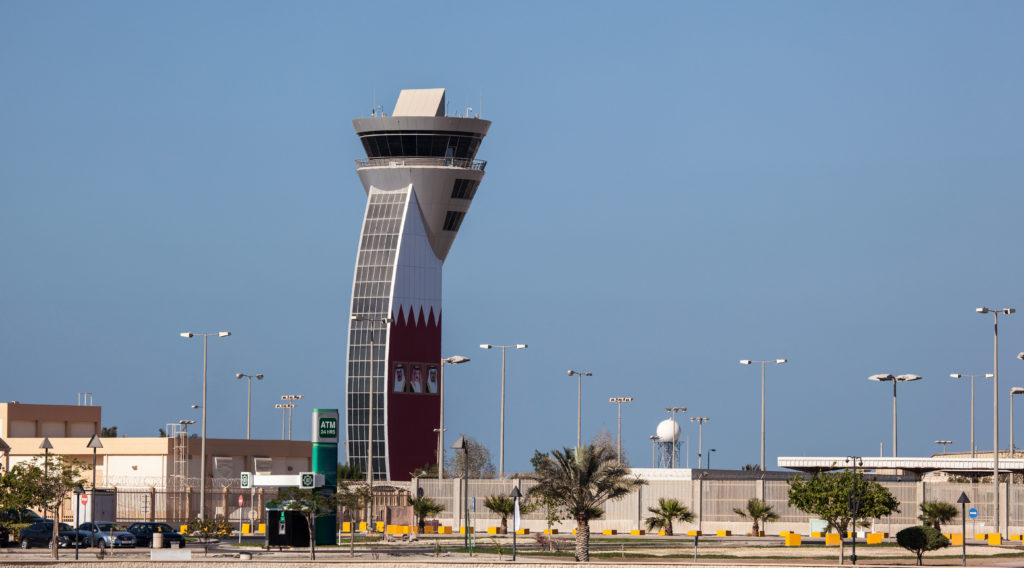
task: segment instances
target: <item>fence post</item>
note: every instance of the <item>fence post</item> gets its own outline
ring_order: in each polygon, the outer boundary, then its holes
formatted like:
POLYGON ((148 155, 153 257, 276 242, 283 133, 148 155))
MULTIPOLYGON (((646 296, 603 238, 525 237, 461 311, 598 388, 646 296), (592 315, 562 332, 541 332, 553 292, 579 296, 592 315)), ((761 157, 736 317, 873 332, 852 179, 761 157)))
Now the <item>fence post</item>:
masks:
POLYGON ((229 504, 228 487, 225 485, 222 489, 222 493, 221 495, 223 516, 226 521, 230 517, 229 510, 229 504))
POLYGON ((192 517, 191 506, 191 497, 192 491, 190 486, 185 486, 185 505, 184 509, 185 513, 185 521, 186 523, 190 521, 192 517))
POLYGON ((154 522, 155 518, 155 510, 156 506, 155 499, 155 488, 151 486, 148 489, 149 504, 148 519, 146 519, 150 522, 154 522))

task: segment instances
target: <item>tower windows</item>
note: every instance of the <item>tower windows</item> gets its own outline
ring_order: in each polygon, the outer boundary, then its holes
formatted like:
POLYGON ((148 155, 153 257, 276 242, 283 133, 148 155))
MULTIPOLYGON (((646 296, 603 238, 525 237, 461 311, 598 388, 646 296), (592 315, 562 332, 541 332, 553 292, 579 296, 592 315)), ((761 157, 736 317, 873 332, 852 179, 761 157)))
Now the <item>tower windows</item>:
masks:
POLYGON ((458 231, 465 214, 464 212, 454 211, 447 211, 443 227, 443 230, 448 231, 458 231))
POLYGON ((464 199, 469 200, 473 199, 477 187, 479 182, 469 179, 456 179, 454 185, 451 197, 455 199, 464 199))

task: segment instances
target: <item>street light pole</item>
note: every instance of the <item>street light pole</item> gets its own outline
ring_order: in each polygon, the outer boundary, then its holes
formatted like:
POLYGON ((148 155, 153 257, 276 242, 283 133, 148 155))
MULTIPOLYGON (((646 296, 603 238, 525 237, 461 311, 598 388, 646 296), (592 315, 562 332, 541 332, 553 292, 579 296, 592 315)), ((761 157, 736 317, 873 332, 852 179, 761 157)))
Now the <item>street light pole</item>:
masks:
POLYGON ((714 448, 710 448, 712 449, 709 449, 708 460, 708 467, 707 469, 711 470, 711 458, 713 454, 718 450, 714 448))
MULTIPOLYGON (((1024 394, 1024 388, 1020 387, 1012 387, 1010 391, 1010 420, 1009 424, 1010 432, 1009 436, 1010 454, 1010 460, 1015 459, 1014 430, 1014 395, 1024 394)), ((1008 494, 1007 513, 1008 517, 1007 522, 1007 530, 1012 524, 1012 519, 1014 507, 1012 503, 1010 502, 1013 496, 1014 476, 1013 465, 1010 470, 1008 494)))
POLYGON ((296 400, 301 400, 304 395, 282 395, 281 400, 288 401, 284 407, 287 408, 288 416, 288 440, 292 441, 292 423, 293 409, 296 405, 296 400))
MULTIPOLYGON (((766 372, 766 364, 774 361, 768 360, 741 360, 739 364, 748 365, 755 363, 761 363, 761 447, 760 464, 762 472, 766 471, 765 454, 766 422, 766 382, 765 378, 766 372)), ((775 359, 774 363, 779 364, 783 364, 787 363, 788 359, 775 359)))
POLYGON ((656 441, 660 438, 656 435, 651 435, 650 438, 652 442, 652 468, 656 468, 656 441))
POLYGON ((950 440, 936 440, 935 443, 943 446, 943 454, 947 453, 946 452, 946 447, 953 442, 950 440))
POLYGON ((965 377, 970 377, 971 381, 971 414, 970 444, 971 458, 976 458, 975 430, 975 400, 974 381, 975 377, 993 378, 994 374, 989 373, 983 374, 966 374, 954 373, 949 376, 952 378, 959 379, 965 377))
POLYGON ((981 314, 992 313, 994 317, 994 357, 993 382, 994 392, 993 403, 994 407, 993 424, 993 477, 994 481, 993 494, 995 525, 996 532, 1001 534, 999 504, 999 444, 998 395, 999 386, 998 347, 998 316, 1000 312, 1006 315, 1015 314, 1015 308, 992 309, 985 307, 978 307, 975 312, 981 314))
POLYGON ((464 363, 471 361, 468 357, 457 355, 441 359, 441 366, 439 382, 440 406, 440 424, 437 430, 438 434, 438 480, 443 479, 444 436, 445 429, 444 422, 444 412, 445 408, 444 393, 445 388, 444 367, 447 364, 451 365, 464 363))
POLYGON ((892 382, 893 386, 893 457, 898 457, 897 416, 897 392, 896 385, 900 382, 907 382, 920 380, 922 377, 911 374, 906 374, 895 376, 891 374, 878 374, 870 376, 869 380, 880 382, 892 382))
POLYGON ((696 422, 699 427, 698 450, 698 469, 703 469, 702 462, 702 428, 704 423, 709 421, 711 419, 708 417, 701 417, 691 417, 690 420, 692 422, 696 422))
POLYGON ((504 345, 481 344, 480 348, 485 349, 500 348, 502 353, 501 382, 500 422, 499 435, 499 479, 504 479, 504 441, 505 419, 505 373, 506 367, 505 356, 505 352, 507 348, 524 349, 528 348, 527 344, 504 345))
POLYGON ((248 378, 247 401, 247 419, 246 426, 247 440, 251 439, 250 435, 251 415, 251 384, 252 379, 262 380, 264 376, 261 374, 252 375, 243 373, 236 373, 236 379, 248 378))
POLYGON ((103 446, 98 435, 94 434, 87 445, 87 448, 91 448, 93 453, 91 494, 90 503, 90 515, 89 522, 96 522, 95 515, 95 505, 97 466, 97 449, 102 448, 103 446))
POLYGON ((628 403, 633 401, 632 397, 613 397, 608 399, 610 403, 617 403, 618 407, 617 432, 617 463, 621 464, 621 407, 623 402, 628 403))
POLYGON ((585 376, 592 376, 592 372, 583 372, 575 370, 568 370, 568 376, 570 377, 574 375, 578 376, 579 380, 578 391, 578 409, 576 449, 578 449, 581 445, 581 411, 582 389, 582 378, 585 376))
POLYGON ((289 408, 295 406, 292 404, 283 404, 279 403, 275 404, 275 408, 282 409, 282 429, 281 440, 285 440, 285 435, 286 419, 289 408))
POLYGON ((201 487, 200 490, 200 504, 199 519, 204 520, 206 510, 205 506, 206 498, 206 441, 207 435, 206 431, 207 399, 207 373, 208 337, 213 336, 224 338, 232 334, 227 331, 213 333, 204 333, 184 332, 180 333, 180 337, 189 338, 199 336, 203 336, 203 379, 201 439, 201 453, 200 476, 201 487))

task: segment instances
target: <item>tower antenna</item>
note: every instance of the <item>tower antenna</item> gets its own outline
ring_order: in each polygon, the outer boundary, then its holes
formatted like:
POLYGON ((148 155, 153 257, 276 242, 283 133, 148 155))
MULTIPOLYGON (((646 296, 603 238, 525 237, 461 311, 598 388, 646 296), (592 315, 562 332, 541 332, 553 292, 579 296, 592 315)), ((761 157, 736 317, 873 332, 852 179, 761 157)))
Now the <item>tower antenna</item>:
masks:
POLYGON ((482 89, 481 87, 479 94, 479 105, 478 107, 480 116, 483 116, 482 103, 482 89))

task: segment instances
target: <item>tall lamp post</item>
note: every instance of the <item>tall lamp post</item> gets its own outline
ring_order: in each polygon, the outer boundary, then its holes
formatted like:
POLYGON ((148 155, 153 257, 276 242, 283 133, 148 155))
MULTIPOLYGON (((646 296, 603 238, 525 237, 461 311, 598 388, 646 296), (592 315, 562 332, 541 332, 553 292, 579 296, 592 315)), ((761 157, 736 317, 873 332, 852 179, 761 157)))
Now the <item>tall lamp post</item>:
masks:
POLYGON ((292 437, 292 422, 293 410, 296 405, 295 401, 303 399, 303 395, 282 395, 280 399, 286 401, 285 407, 288 409, 288 440, 291 441, 292 437))
POLYGON ((203 337, 203 382, 201 429, 201 453, 200 476, 201 483, 200 494, 200 509, 198 517, 202 520, 205 519, 206 485, 207 487, 206 472, 206 445, 207 383, 208 338, 212 336, 220 338, 230 337, 231 333, 227 331, 221 331, 214 333, 205 333, 183 332, 179 335, 184 338, 191 338, 199 336, 203 337))
POLYGON ((760 464, 762 472, 766 471, 765 454, 766 411, 766 382, 765 378, 766 372, 766 364, 772 362, 779 364, 783 364, 787 363, 788 359, 778 359, 774 360, 741 360, 739 364, 748 365, 755 363, 760 363, 761 367, 761 445, 760 464))
POLYGON ((711 458, 713 454, 713 453, 717 452, 717 449, 713 448, 709 448, 708 461, 708 468, 710 471, 711 467, 711 458))
MULTIPOLYGON (((52 444, 47 436, 45 437, 38 447, 44 450, 45 457, 44 458, 44 478, 49 482, 48 472, 49 460, 49 450, 53 448, 52 444)), ((44 519, 48 519, 48 509, 44 506, 44 519)), ((58 522, 55 514, 55 523, 58 522)))
POLYGON ((250 435, 251 417, 251 389, 252 379, 262 380, 264 376, 261 374, 252 375, 243 373, 237 373, 236 376, 237 379, 247 378, 248 385, 247 394, 247 417, 246 428, 247 440, 251 439, 250 435))
POLYGON ((897 392, 896 385, 900 382, 907 382, 920 380, 922 377, 911 374, 906 374, 895 376, 891 374, 878 374, 870 376, 869 380, 880 382, 892 382, 893 386, 893 457, 898 457, 897 416, 897 392))
POLYGON ((440 397, 440 425, 437 430, 438 434, 438 480, 443 479, 444 436, 445 429, 444 422, 444 412, 445 408, 444 393, 445 388, 444 367, 446 364, 451 365, 469 362, 470 358, 460 355, 456 355, 441 359, 441 363, 439 391, 440 397))
POLYGON ((994 318, 994 339, 993 386, 994 390, 993 403, 994 407, 993 418, 993 454, 994 504, 995 532, 1001 533, 1000 522, 999 499, 999 421, 998 417, 999 413, 998 397, 999 385, 998 346, 998 314, 1009 315, 1015 313, 1015 308, 992 309, 985 307, 978 307, 975 312, 982 314, 992 313, 994 318))
POLYGON ((954 373, 949 375, 951 378, 958 379, 966 377, 970 377, 971 381, 971 418, 970 441, 970 446, 971 458, 976 458, 975 430, 975 400, 974 381, 975 377, 993 378, 994 374, 989 373, 981 374, 966 374, 954 373))
MULTIPOLYGON (((372 523, 373 507, 373 491, 374 469, 373 463, 374 421, 374 402, 376 389, 375 380, 375 364, 376 334, 378 325, 383 329, 387 328, 393 320, 389 317, 373 317, 362 315, 351 315, 351 322, 370 322, 369 344, 370 348, 369 353, 370 372, 368 393, 369 397, 368 441, 367 446, 367 479, 370 496, 369 510, 367 516, 368 526, 372 523)), ((386 373, 386 369, 382 376, 386 373)))
POLYGON ((464 472, 461 491, 463 498, 464 547, 471 552, 469 546, 469 520, 468 487, 469 464, 468 455, 468 445, 464 436, 460 436, 451 447, 456 450, 462 450, 464 453, 464 472))
POLYGON ((676 406, 665 407, 666 411, 671 413, 671 419, 673 423, 672 457, 672 463, 671 467, 673 470, 676 466, 676 446, 678 442, 678 424, 675 417, 676 413, 679 412, 685 413, 688 409, 686 407, 676 406))
POLYGON ((860 485, 857 476, 857 468, 864 465, 861 457, 857 456, 850 456, 845 459, 847 464, 852 464, 854 479, 854 484, 851 495, 849 497, 850 512, 852 519, 851 533, 853 538, 852 542, 851 563, 855 565, 857 560, 856 551, 856 541, 857 535, 856 520, 858 516, 861 496, 859 491, 860 485))
POLYGON ((709 421, 711 419, 708 417, 691 417, 690 420, 692 422, 696 422, 699 428, 698 447, 698 469, 703 469, 702 460, 702 428, 704 423, 709 421))
MULTIPOLYGON (((1015 459, 1014 430, 1014 396, 1024 394, 1024 388, 1020 387, 1012 387, 1010 390, 1010 418, 1009 425, 1010 431, 1009 435, 1010 455, 1011 460, 1015 459)), ((1007 504, 1007 529, 1012 525, 1012 519, 1014 508, 1012 503, 1010 502, 1013 496, 1014 476, 1013 465, 1010 470, 1007 504)))
POLYGON ((656 443, 659 438, 659 435, 651 435, 650 438, 652 442, 652 468, 656 468, 656 443))
POLYGON ((87 445, 87 448, 91 448, 93 453, 92 472, 92 479, 90 503, 90 511, 89 522, 96 522, 95 515, 95 498, 97 471, 97 449, 103 448, 103 446, 98 435, 94 434, 87 445))
POLYGON ((274 405, 276 409, 282 409, 282 429, 281 440, 285 439, 286 418, 290 408, 294 408, 295 404, 284 404, 278 403, 274 405))
POLYGON ((512 348, 519 349, 525 349, 529 346, 525 344, 505 345, 480 344, 480 348, 485 349, 500 348, 502 353, 501 382, 500 422, 499 445, 499 479, 504 479, 504 440, 505 418, 505 372, 506 368, 505 359, 505 355, 506 349, 512 348))
POLYGON ((582 389, 582 378, 585 376, 592 376, 592 372, 583 372, 575 370, 568 370, 568 376, 571 377, 574 375, 578 376, 579 380, 578 391, 578 409, 576 447, 579 448, 581 445, 581 411, 582 389))
POLYGON ((628 403, 633 401, 632 397, 613 397, 609 398, 609 403, 616 403, 618 406, 617 433, 617 463, 621 464, 621 409, 622 403, 628 403))

